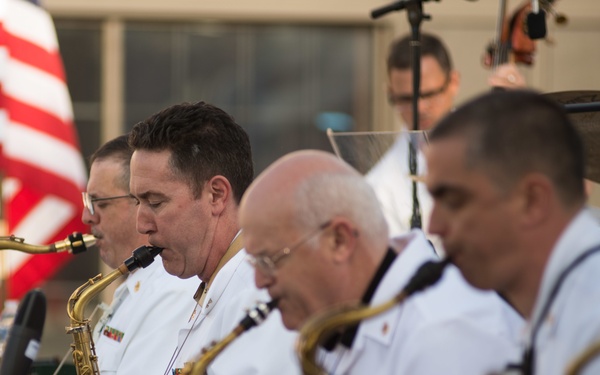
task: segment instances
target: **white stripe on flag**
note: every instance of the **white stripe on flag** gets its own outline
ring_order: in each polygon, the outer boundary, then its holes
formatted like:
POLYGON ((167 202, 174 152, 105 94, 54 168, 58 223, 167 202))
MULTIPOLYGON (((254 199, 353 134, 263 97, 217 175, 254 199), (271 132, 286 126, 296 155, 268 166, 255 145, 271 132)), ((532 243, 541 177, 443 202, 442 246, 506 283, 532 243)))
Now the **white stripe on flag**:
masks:
POLYGON ((22 185, 20 180, 16 178, 9 177, 5 177, 2 181, 2 198, 4 202, 12 201, 13 197, 22 189, 22 185))
POLYGON ((68 181, 72 181, 78 187, 83 188, 86 183, 85 165, 78 150, 72 145, 56 139, 43 133, 14 122, 7 128, 6 141, 3 147, 6 157, 23 161, 62 177, 68 181))
POLYGON ((23 102, 38 108, 53 115, 63 121, 69 123, 72 119, 72 108, 69 93, 65 82, 43 71, 14 59, 9 59, 7 66, 7 76, 3 83, 4 87, 3 90, 6 94, 23 102), (47 94, 52 92, 52 96, 47 94))
POLYGON ((55 51, 58 47, 56 36, 51 18, 45 11, 38 6, 27 1, 9 1, 7 11, 10 16, 5 18, 5 29, 12 34, 26 40, 38 45, 48 51, 55 51))
MULTIPOLYGON (((75 214, 75 209, 72 204, 55 196, 48 195, 44 198, 21 220, 19 224, 12 232, 15 236, 24 238, 25 242, 33 245, 45 244, 72 219, 75 214)), ((8 261, 7 267, 3 267, 5 271, 9 272, 17 269, 33 255, 17 251, 7 251, 4 259, 8 261)))

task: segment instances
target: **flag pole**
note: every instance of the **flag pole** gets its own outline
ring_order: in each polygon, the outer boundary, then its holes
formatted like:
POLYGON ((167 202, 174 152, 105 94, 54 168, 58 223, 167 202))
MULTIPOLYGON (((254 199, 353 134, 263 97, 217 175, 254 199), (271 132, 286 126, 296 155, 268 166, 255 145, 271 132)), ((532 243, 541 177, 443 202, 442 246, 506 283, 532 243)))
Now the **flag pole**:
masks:
MULTIPOLYGON (((8 290, 9 274, 8 263, 6 259, 6 252, 0 250, 0 269, 1 275, 0 304, 0 308, 3 312, 5 303, 7 299, 8 290)), ((3 183, 4 179, 4 176, 0 176, 0 235, 7 235, 7 230, 5 208, 3 183)))

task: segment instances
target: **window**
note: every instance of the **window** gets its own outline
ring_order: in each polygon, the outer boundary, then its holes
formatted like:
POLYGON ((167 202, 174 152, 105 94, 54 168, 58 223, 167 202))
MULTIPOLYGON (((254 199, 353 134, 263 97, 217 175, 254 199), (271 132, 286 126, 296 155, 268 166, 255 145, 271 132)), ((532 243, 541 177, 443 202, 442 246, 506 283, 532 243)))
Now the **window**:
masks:
POLYGON ((132 22, 126 24, 125 49, 126 102, 125 107, 126 128, 130 129, 134 124, 166 106, 185 101, 206 101, 223 109, 235 117, 236 121, 248 131, 252 143, 256 169, 258 173, 282 154, 302 148, 331 149, 323 128, 329 125, 349 130, 367 126, 370 114, 371 80, 364 78, 370 76, 370 28, 358 26, 306 26, 199 24, 132 22))

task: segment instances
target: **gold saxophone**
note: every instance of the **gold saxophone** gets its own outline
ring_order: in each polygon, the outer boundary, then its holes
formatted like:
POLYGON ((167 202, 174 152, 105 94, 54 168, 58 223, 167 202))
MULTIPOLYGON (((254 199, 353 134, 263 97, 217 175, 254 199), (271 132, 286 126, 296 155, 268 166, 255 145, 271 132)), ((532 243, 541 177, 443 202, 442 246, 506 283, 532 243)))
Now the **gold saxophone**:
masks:
POLYGON ((72 334, 74 343, 71 346, 74 363, 76 369, 77 375, 83 375, 100 374, 98 366, 98 358, 96 355, 90 327, 90 320, 84 317, 84 311, 89 301, 110 284, 121 276, 133 271, 138 268, 145 268, 154 261, 154 257, 162 251, 162 248, 150 246, 142 246, 133 251, 132 256, 116 269, 104 277, 100 274, 89 280, 84 284, 75 290, 68 301, 67 312, 72 326, 66 328, 68 334, 72 334))
POLYGON ((31 254, 38 254, 55 253, 67 251, 73 254, 77 254, 86 251, 88 247, 95 245, 96 241, 95 237, 90 234, 82 234, 78 232, 74 232, 65 239, 48 245, 34 245, 25 243, 24 239, 13 235, 7 236, 0 236, 0 250, 15 250, 31 254))
POLYGON ((267 303, 260 302, 254 309, 250 310, 247 314, 233 330, 223 339, 219 342, 215 344, 209 349, 204 349, 202 350, 200 359, 192 365, 187 363, 181 375, 202 375, 206 374, 207 367, 230 343, 244 332, 264 321, 272 310, 276 307, 278 301, 274 300, 267 303))
POLYGON ((568 366, 566 371, 566 375, 576 375, 580 374, 589 363, 600 355, 600 341, 593 344, 587 348, 576 357, 568 366))
POLYGON ((321 375, 325 374, 324 370, 318 365, 315 358, 318 345, 344 326, 357 324, 362 320, 369 318, 384 312, 401 303, 409 296, 434 284, 441 278, 445 266, 449 264, 449 259, 439 262, 429 261, 421 266, 402 290, 389 301, 373 307, 363 306, 346 306, 326 311, 309 319, 301 328, 297 342, 296 349, 303 371, 303 375, 321 375))

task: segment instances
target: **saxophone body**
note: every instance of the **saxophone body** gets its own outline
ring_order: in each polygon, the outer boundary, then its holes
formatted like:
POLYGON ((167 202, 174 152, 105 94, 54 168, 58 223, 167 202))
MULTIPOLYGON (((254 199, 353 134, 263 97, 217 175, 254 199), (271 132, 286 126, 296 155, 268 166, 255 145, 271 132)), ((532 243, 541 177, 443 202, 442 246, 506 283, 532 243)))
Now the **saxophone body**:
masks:
POLYGON ((270 313, 276 306, 278 300, 274 300, 267 303, 260 303, 246 315, 234 329, 224 338, 210 348, 202 350, 200 359, 192 365, 186 365, 183 371, 182 375, 205 375, 209 364, 233 341, 244 332, 261 323, 267 318, 270 313))
POLYGON ((143 246, 133 251, 132 257, 128 258, 122 265, 104 277, 100 274, 89 280, 74 291, 68 301, 67 308, 67 312, 70 319, 70 327, 66 328, 68 334, 73 335, 73 342, 71 345, 73 360, 76 368, 77 375, 99 375, 98 358, 96 354, 90 324, 90 320, 85 318, 84 314, 86 307, 91 300, 109 285, 123 275, 125 275, 138 268, 144 268, 153 262, 155 256, 159 254, 162 249, 150 246, 143 246))
POLYGON ((567 375, 577 375, 581 374, 592 361, 596 360, 600 355, 600 341, 594 343, 588 347, 574 358, 569 364, 565 373, 567 375))
POLYGON ((421 266, 401 291, 389 300, 379 305, 373 306, 346 306, 324 312, 309 319, 301 328, 297 342, 296 349, 304 375, 324 375, 325 371, 320 367, 316 360, 316 352, 319 344, 344 327, 358 324, 363 320, 380 314, 403 302, 409 296, 434 284, 440 279, 446 266, 451 262, 447 259, 440 262, 426 262, 421 266))

